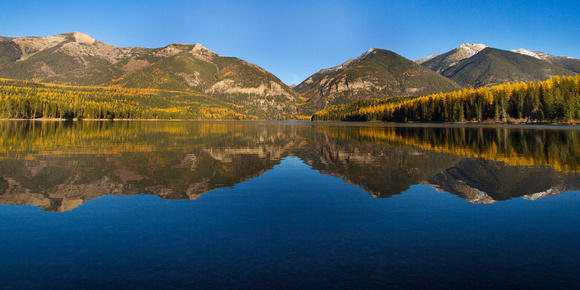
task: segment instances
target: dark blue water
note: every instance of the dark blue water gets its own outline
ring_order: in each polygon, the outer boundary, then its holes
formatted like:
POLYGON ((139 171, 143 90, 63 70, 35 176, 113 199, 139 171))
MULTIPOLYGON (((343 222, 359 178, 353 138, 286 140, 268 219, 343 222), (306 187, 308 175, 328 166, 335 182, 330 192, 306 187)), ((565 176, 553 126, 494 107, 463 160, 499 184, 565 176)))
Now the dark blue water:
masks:
POLYGON ((147 123, 99 124, 97 129, 81 123, 62 127, 14 127, 16 132, 3 140, 0 163, 0 289, 181 288, 381 288, 573 289, 580 288, 580 178, 578 174, 578 131, 506 130, 488 132, 480 128, 439 131, 435 129, 253 124, 147 123))
POLYGON ((452 195, 438 192, 427 186, 415 185, 402 195, 378 201, 359 188, 345 183, 339 178, 322 175, 295 157, 285 159, 271 170, 258 177, 231 187, 213 191, 193 201, 168 201, 155 196, 106 196, 87 202, 71 211, 60 213, 43 212, 28 206, 0 206, 0 230, 2 237, 0 260, 2 288, 152 288, 254 288, 304 288, 372 288, 393 287, 434 288, 443 287, 480 288, 574 288, 580 284, 580 192, 570 192, 554 197, 534 201, 518 199, 491 205, 472 204, 452 195))

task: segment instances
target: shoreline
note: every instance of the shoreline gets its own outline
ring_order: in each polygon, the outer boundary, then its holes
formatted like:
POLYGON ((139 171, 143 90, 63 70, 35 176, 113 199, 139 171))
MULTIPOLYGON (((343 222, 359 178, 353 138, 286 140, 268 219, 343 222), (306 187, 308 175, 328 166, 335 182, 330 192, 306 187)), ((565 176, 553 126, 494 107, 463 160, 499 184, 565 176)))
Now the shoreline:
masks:
POLYGON ((1 122, 10 122, 14 121, 19 122, 81 122, 85 121, 90 122, 265 122, 288 123, 296 123, 316 125, 316 124, 325 125, 342 125, 361 126, 384 127, 461 127, 514 128, 530 129, 537 128, 570 129, 575 129, 580 130, 580 122, 564 123, 553 123, 547 122, 537 123, 513 122, 509 123, 497 122, 467 122, 447 123, 431 122, 433 123, 410 122, 390 122, 370 121, 366 122, 358 121, 317 121, 293 119, 294 120, 228 120, 194 119, 71 119, 49 118, 27 119, 6 119, 0 119, 1 122))

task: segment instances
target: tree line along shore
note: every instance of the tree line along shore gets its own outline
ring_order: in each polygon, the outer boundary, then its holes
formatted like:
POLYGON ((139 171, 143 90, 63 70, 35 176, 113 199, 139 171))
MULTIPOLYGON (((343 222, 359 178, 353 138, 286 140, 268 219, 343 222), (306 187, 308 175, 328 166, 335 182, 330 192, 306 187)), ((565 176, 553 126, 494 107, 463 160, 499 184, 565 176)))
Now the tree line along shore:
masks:
POLYGON ((465 122, 516 123, 533 123, 542 122, 559 123, 572 122, 577 123, 580 119, 580 75, 574 76, 556 76, 544 81, 524 83, 506 83, 492 87, 486 87, 422 96, 400 97, 362 101, 332 107, 318 112, 313 115, 312 120, 335 121, 374 121, 397 122, 465 122))

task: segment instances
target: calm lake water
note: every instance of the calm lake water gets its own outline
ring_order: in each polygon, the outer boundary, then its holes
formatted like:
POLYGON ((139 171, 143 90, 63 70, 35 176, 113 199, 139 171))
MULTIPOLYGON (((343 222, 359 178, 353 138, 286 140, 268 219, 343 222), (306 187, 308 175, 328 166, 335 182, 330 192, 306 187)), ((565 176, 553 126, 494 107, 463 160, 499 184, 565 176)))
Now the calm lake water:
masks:
POLYGON ((227 122, 0 122, 0 289, 45 288, 463 288, 551 288, 572 289, 580 287, 580 133, 579 127, 482 127, 361 124, 227 122))

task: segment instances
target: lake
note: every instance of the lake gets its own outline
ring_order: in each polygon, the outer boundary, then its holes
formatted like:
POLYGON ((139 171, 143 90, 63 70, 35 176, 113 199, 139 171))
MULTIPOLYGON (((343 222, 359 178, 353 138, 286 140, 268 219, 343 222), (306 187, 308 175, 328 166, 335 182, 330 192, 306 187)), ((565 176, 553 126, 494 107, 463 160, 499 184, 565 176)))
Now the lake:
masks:
POLYGON ((571 289, 580 287, 580 131, 579 127, 529 126, 479 126, 285 122, 193 122, 115 121, 44 122, 0 121, 0 289, 77 288, 464 288, 490 289, 539 288, 571 289))

